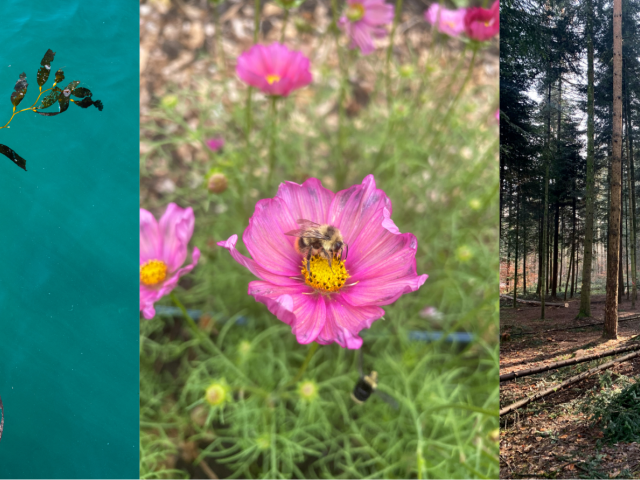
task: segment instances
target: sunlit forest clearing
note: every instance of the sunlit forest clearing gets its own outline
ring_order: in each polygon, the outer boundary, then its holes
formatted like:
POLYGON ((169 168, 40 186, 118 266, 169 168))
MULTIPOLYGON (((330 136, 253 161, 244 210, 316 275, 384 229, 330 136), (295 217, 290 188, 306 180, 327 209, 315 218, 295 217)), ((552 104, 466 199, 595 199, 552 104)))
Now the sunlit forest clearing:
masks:
POLYGON ((501 392, 501 478, 543 477, 552 478, 640 478, 640 382, 640 351, 636 280, 637 152, 640 94, 640 3, 636 0, 541 1, 518 0, 504 3, 501 9, 501 61, 500 292, 501 343, 500 368, 501 392))

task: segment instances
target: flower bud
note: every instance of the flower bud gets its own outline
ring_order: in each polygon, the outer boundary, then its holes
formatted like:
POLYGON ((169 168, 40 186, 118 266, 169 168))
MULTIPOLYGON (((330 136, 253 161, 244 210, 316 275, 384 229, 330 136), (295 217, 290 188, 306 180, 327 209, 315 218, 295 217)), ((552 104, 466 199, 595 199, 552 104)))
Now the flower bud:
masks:
POLYGON ((228 181, 226 176, 222 173, 214 173, 209 177, 207 185, 208 190, 212 193, 216 193, 217 194, 222 193, 227 190, 228 185, 228 181))
POLYGON ((473 254, 471 250, 468 246, 464 245, 457 248, 456 252, 456 256, 459 261, 464 262, 468 261, 472 258, 473 254))
POLYGON ((310 381, 305 381, 298 384, 298 393, 301 399, 309 403, 315 400, 318 396, 318 392, 319 388, 316 382, 309 380, 310 381))
POLYGON ((172 94, 168 94, 161 98, 160 104, 161 106, 168 109, 172 109, 176 107, 178 103, 179 100, 177 96, 172 94))
POLYGON ((224 381, 216 381, 211 384, 206 390, 205 396, 205 400, 212 406, 218 406, 222 405, 226 401, 228 401, 229 393, 229 388, 224 381))
POLYGON ((410 64, 405 64, 400 67, 399 72, 400 76, 403 78, 408 78, 406 79, 413 77, 415 70, 414 66, 410 64))
POLYGON ((243 356, 245 356, 250 352, 251 348, 251 344, 248 340, 244 340, 239 343, 238 348, 239 353, 243 356))

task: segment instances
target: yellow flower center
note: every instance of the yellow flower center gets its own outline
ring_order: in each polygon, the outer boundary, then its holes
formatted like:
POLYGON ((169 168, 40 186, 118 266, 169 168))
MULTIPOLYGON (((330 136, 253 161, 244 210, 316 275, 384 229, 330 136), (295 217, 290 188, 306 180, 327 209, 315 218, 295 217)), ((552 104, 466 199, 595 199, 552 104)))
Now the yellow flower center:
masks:
POLYGON ((490 20, 484 23, 484 26, 487 27, 491 26, 493 23, 493 19, 490 20))
POLYGON ((310 261, 310 271, 307 270, 306 260, 303 259, 301 271, 305 278, 305 283, 313 288, 322 292, 335 292, 339 290, 343 287, 349 275, 344 265, 344 260, 340 260, 334 256, 331 267, 330 267, 327 259, 318 255, 314 255, 310 261))
POLYGON ((267 75, 266 78, 267 81, 269 85, 270 85, 276 82, 280 81, 281 77, 278 75, 267 75))
POLYGON ((350 22, 354 22, 359 21, 364 16, 365 10, 361 3, 354 3, 349 6, 346 11, 346 16, 350 22))
POLYGON ((145 285, 150 286, 154 286, 165 280, 168 268, 166 264, 159 260, 149 260, 140 266, 140 282, 145 285))

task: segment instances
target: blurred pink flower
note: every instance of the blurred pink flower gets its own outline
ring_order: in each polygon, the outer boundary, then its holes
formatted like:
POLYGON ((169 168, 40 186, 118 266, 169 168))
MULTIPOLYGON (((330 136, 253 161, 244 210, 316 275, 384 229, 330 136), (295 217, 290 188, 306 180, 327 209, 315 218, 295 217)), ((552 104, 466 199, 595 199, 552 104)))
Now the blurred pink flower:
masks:
POLYGON ((374 46, 372 36, 377 38, 384 37, 387 33, 386 29, 382 26, 392 23, 394 16, 394 6, 386 3, 382 0, 347 0, 347 8, 345 13, 340 19, 338 23, 339 27, 346 32, 351 41, 350 48, 359 48, 364 56, 374 51, 374 46))
POLYGON ((437 3, 433 3, 425 13, 425 20, 436 27, 440 32, 453 37, 458 37, 465 29, 464 20, 466 12, 466 8, 462 8, 455 10, 449 10, 441 6, 437 3))
POLYGON ((153 215, 145 209, 140 208, 140 309, 146 319, 152 319, 155 315, 154 303, 163 296, 171 292, 178 282, 180 277, 193 269, 199 260, 200 250, 195 246, 192 253, 192 263, 184 267, 180 268, 187 258, 187 249, 188 243, 192 236, 195 222, 192 207, 184 209, 171 202, 158 223, 153 215))
POLYGON ((497 109, 495 115, 496 120, 500 121, 500 109, 497 109))
POLYGON ((259 44, 254 45, 251 49, 241 54, 237 62, 236 71, 239 77, 246 83, 259 89, 267 95, 282 96, 288 96, 292 91, 303 87, 311 83, 312 76, 309 70, 309 59, 300 52, 289 50, 286 46, 279 43, 273 43, 267 46, 259 44))
POLYGON ((206 144, 208 148, 214 152, 216 152, 221 149, 224 145, 224 139, 220 137, 215 137, 217 138, 211 138, 205 141, 206 144))
POLYGON ((498 34, 500 29, 499 22, 499 0, 495 0, 490 9, 486 9, 479 7, 468 8, 464 20, 465 30, 468 37, 480 41, 485 41, 498 34))
POLYGON ((292 182, 281 183, 276 197, 259 201, 243 235, 243 241, 252 258, 245 257, 236 250, 237 234, 217 244, 229 250, 233 258, 261 280, 249 282, 248 293, 264 305, 279 319, 290 326, 299 343, 306 344, 315 341, 320 344, 339 343, 343 348, 358 349, 363 345, 359 333, 385 314, 381 306, 393 303, 403 294, 415 291, 426 281, 428 275, 417 275, 415 258, 417 247, 416 237, 410 233, 401 234, 391 218, 391 202, 384 192, 376 188, 374 177, 369 174, 360 185, 356 185, 335 194, 322 186, 318 179, 312 178, 299 185, 292 182), (339 229, 348 248, 344 259, 333 257, 331 269, 326 259, 316 255, 311 263, 311 274, 307 271, 303 256, 293 247, 298 238, 284 234, 300 228, 297 219, 332 225, 339 229))

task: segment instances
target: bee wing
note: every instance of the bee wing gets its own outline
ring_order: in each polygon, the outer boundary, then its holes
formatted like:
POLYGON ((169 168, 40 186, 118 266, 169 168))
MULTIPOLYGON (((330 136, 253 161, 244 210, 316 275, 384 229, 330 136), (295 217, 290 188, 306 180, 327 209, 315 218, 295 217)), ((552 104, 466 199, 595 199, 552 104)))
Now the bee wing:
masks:
POLYGON ((381 391, 376 389, 374 392, 376 394, 383 400, 391 406, 394 410, 398 410, 399 408, 398 402, 391 396, 381 391))
POLYGON ((309 238, 326 239, 326 236, 319 232, 315 230, 300 229, 298 230, 294 230, 284 233, 288 236, 293 236, 301 238, 309 238))
POLYGON ((320 227, 321 225, 317 223, 304 219, 297 219, 296 222, 297 223, 304 229, 316 229, 320 227))

